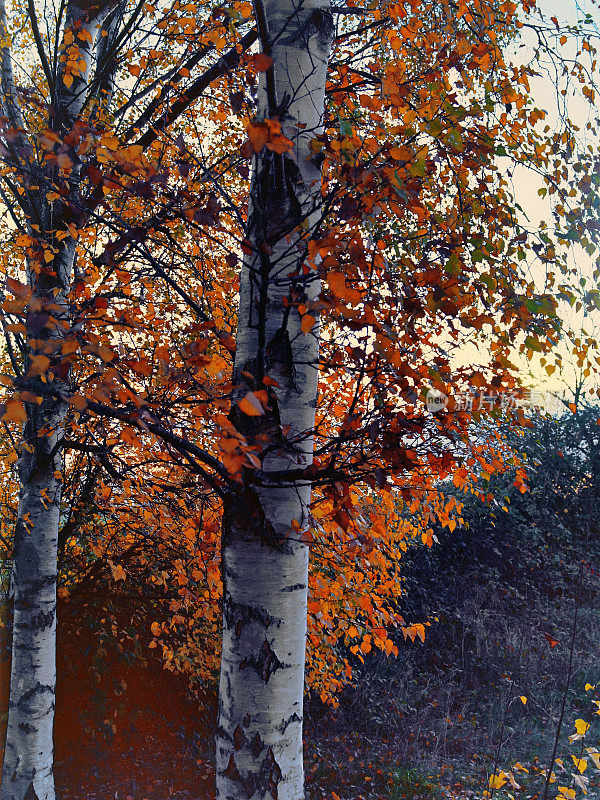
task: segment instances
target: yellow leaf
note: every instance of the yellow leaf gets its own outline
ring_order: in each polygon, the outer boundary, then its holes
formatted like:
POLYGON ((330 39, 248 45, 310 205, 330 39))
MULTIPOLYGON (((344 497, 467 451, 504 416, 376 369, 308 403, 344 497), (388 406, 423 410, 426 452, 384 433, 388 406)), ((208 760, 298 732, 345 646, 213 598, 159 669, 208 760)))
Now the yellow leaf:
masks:
POLYGON ((112 576, 114 580, 125 580, 126 576, 125 571, 121 565, 112 565, 111 563, 111 568, 112 576))
POLYGON ((582 773, 586 770, 587 766, 587 762, 585 759, 579 758, 574 755, 571 755, 576 768, 582 773))
POLYGON ((158 636, 159 635, 161 631, 161 627, 160 626, 157 622, 153 622, 151 625, 151 631, 154 636, 158 636))
POLYGON ((589 756, 592 760, 596 768, 600 770, 600 753, 596 750, 590 748, 586 748, 589 756))
POLYGON ((489 784, 492 789, 500 789, 507 782, 504 776, 504 772, 500 772, 499 775, 492 775, 489 780, 489 784))
POLYGON ((582 719, 577 719, 575 722, 575 727, 578 734, 584 735, 590 726, 589 724, 582 719))
POLYGON ((590 683, 586 683, 585 687, 584 687, 586 692, 593 690, 596 688, 595 685, 591 685, 590 683))
POLYGON ((65 74, 63 77, 63 83, 68 87, 66 88, 70 88, 73 82, 73 76, 69 74, 65 74))
POLYGON ((519 698, 523 704, 524 705, 528 704, 527 703, 527 697, 525 696, 520 696, 520 698, 519 698))
POLYGON ((100 144, 110 150, 114 151, 118 149, 120 144, 119 139, 115 136, 107 133, 103 135, 101 139, 100 144))
POLYGON ((563 786, 558 786, 559 790, 562 794, 568 800, 572 800, 576 797, 576 793, 575 789, 563 786))
POLYGON ((423 624, 422 623, 418 623, 414 625, 415 634, 420 638, 423 643, 425 642, 425 628, 423 624))

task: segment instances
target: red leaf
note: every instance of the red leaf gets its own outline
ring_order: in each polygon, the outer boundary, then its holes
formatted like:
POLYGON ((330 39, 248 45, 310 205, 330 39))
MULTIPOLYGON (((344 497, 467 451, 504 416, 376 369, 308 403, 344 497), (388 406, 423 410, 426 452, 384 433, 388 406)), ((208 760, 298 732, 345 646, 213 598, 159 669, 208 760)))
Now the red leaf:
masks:
POLYGON ((272 57, 267 55, 263 53, 259 53, 252 56, 250 60, 254 65, 256 69, 260 72, 268 70, 274 62, 272 57))

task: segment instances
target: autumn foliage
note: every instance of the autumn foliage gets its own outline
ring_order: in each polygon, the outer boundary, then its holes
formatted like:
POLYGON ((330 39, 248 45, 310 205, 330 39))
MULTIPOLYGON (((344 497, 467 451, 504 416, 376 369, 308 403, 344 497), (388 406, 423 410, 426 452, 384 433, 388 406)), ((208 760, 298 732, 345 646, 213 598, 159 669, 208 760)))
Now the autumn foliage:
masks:
MULTIPOLYGON (((3 301, 3 464, 15 464, 27 408, 57 394, 69 403, 60 552, 60 598, 84 603, 101 587, 132 598, 146 610, 144 635, 170 668, 198 683, 213 677, 219 660, 220 532, 224 499, 247 481, 260 480, 262 459, 274 441, 241 435, 235 417, 262 418, 272 398, 268 379, 231 408, 238 265, 251 246, 246 238, 247 198, 253 157, 266 148, 276 159, 291 148, 284 118, 256 119, 257 76, 269 70, 269 57, 251 51, 256 38, 250 3, 141 3, 131 14, 132 24, 112 41, 112 86, 98 86, 70 130, 61 130, 49 113, 59 81, 68 88, 81 78, 79 52, 89 34, 84 27, 66 27, 50 62, 39 59, 34 26, 13 29, 13 48, 25 67, 18 84, 23 113, 20 125, 2 118, 3 178, 12 198, 3 211, 1 262, 7 288, 3 301), (74 241, 78 256, 67 311, 32 293, 25 274, 50 275, 61 241, 74 241), (37 194, 55 211, 48 224, 35 220, 37 194)), ((520 393, 512 356, 546 351, 560 334, 556 295, 566 287, 559 250, 570 235, 572 173, 551 154, 579 146, 569 123, 551 131, 529 95, 533 68, 507 57, 534 3, 383 1, 364 7, 350 3, 337 15, 324 130, 311 142, 315 160, 323 165, 322 223, 305 236, 306 259, 322 275, 323 291, 312 303, 292 291, 287 302, 302 315, 305 337, 320 324, 321 348, 314 464, 302 474, 313 484, 309 616, 308 683, 327 701, 352 677, 352 662, 373 650, 396 655, 395 635, 423 639, 423 620, 403 620, 398 610, 402 553, 414 538, 431 545, 433 523, 454 528, 461 519, 461 502, 442 497, 440 481, 483 494, 477 476, 505 469, 512 462, 493 434, 486 443, 469 436, 471 421, 500 410, 502 395, 520 393), (510 180, 499 158, 512 170, 523 166, 538 173, 556 202, 558 226, 527 230, 518 212, 510 180), (425 401, 431 388, 449 397, 445 408, 430 414, 425 401), (468 393, 480 403, 463 409, 459 397, 468 393)), ((17 488, 13 465, 2 472, 4 554, 8 555, 17 488)), ((518 472, 516 486, 525 489, 525 474, 518 472)))

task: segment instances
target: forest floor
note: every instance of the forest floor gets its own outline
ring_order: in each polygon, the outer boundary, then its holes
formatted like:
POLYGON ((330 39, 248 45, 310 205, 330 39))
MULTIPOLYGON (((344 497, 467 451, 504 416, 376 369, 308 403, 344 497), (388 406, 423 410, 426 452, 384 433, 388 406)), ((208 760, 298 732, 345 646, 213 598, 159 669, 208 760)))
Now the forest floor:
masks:
MULTIPOLYGON (((307 800, 479 800, 488 797, 490 775, 512 769, 517 788, 507 783, 493 792, 493 800, 541 800, 548 760, 558 729, 560 769, 548 797, 558 797, 558 785, 573 787, 577 775, 571 762, 588 745, 600 746, 600 570, 577 567, 577 559, 558 552, 553 560, 545 556, 544 574, 533 560, 519 573, 496 571, 493 563, 484 579, 460 573, 428 629, 425 643, 401 643, 398 659, 373 656, 356 674, 356 685, 342 692, 337 710, 309 700, 306 707, 305 744, 307 800), (577 719, 591 725, 585 742, 571 741, 577 719), (566 701, 562 726, 558 725, 563 697, 566 701)), ((56 780, 59 800, 210 800, 214 795, 213 737, 216 702, 214 690, 199 698, 190 696, 186 683, 168 671, 148 651, 132 660, 110 655, 110 644, 75 639, 72 626, 65 625, 59 656, 56 731, 56 780)), ((590 764, 587 800, 599 800, 600 786, 590 764)), ((498 563, 514 565, 517 559, 500 545, 498 563)), ((588 554, 598 565, 598 553, 588 554)), ((417 577, 425 581, 421 564, 417 577)))
MULTIPOLYGON (((211 800, 214 796, 213 746, 216 699, 212 693, 199 700, 190 696, 183 681, 163 669, 159 661, 146 660, 143 665, 107 658, 106 644, 93 654, 89 642, 75 641, 63 642, 57 691, 56 732, 56 783, 58 800, 211 800)), ((305 744, 307 796, 312 800, 441 800, 446 797, 468 798, 474 795, 462 784, 453 787, 455 766, 448 764, 428 776, 398 761, 401 745, 398 725, 390 724, 389 737, 378 730, 347 731, 345 712, 351 713, 351 695, 336 711, 314 702, 308 705, 305 744)))
MULTIPOLYGON (((558 736, 557 779, 547 797, 556 798, 561 784, 570 791, 580 777, 591 779, 586 800, 600 800, 600 783, 590 761, 585 776, 579 776, 573 764, 588 746, 600 746, 600 546, 525 552, 503 539, 484 547, 485 559, 469 550, 464 557, 431 552, 441 565, 415 560, 404 565, 411 607, 401 610, 411 619, 431 619, 424 644, 400 641, 397 659, 371 654, 355 675, 355 685, 343 691, 336 710, 308 700, 305 711, 305 753, 307 800, 482 800, 489 796, 490 776, 512 770, 517 787, 508 782, 494 791, 492 800, 541 800, 549 755, 558 736), (584 741, 572 736, 581 725, 590 726, 584 741), (458 565, 451 575, 442 569, 447 562, 458 565)), ((213 749, 216 701, 214 688, 203 696, 191 696, 185 680, 165 670, 155 652, 142 647, 124 657, 106 630, 98 638, 97 614, 63 608, 59 630, 57 702, 55 731, 57 800, 211 800, 214 796, 213 749)), ((0 693, 6 705, 7 661, 0 660, 0 693)))
MULTIPOLYGON (((210 694, 198 704, 175 677, 156 663, 147 662, 145 667, 120 664, 108 666, 99 680, 94 671, 84 674, 78 670, 63 669, 57 697, 56 778, 58 800, 211 800, 214 796, 214 765, 212 755, 216 698, 210 694), (97 685, 97 694, 90 690, 90 674, 97 685), (112 719, 115 731, 100 720, 112 719)), ((466 703, 458 704, 458 687, 449 708, 440 708, 433 689, 425 703, 413 695, 414 706, 407 711, 406 704, 397 700, 398 682, 389 679, 390 662, 374 661, 372 691, 382 690, 378 701, 358 688, 344 693, 338 709, 331 709, 314 702, 307 705, 305 747, 307 800, 478 800, 486 797, 489 775, 507 761, 496 745, 516 730, 512 719, 496 742, 499 727, 497 717, 482 727, 474 716, 465 715, 466 703)), ((531 784, 513 795, 519 798, 539 798, 544 778, 544 762, 530 752, 520 762, 529 772, 519 772, 531 784)), ((551 743, 551 729, 536 746, 546 751, 551 743)), ((508 703, 518 716, 526 712, 521 703, 508 703)), ((507 788, 494 794, 495 800, 508 799, 507 788)), ((480 715, 490 715, 483 694, 480 715)), ((591 786, 588 798, 600 798, 600 791, 591 786)), ((416 666, 407 659, 404 666, 410 671, 416 666)), ((429 657, 422 646, 418 659, 429 657)), ((495 703, 506 702, 506 695, 498 696, 495 703)), ((453 682, 448 670, 443 667, 448 682, 453 682)))

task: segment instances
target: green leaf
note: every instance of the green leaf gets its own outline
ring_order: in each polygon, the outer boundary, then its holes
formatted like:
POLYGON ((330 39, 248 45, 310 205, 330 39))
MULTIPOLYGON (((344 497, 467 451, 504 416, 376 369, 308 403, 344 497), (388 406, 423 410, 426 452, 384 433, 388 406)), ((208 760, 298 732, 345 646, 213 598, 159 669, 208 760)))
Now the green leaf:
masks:
POLYGON ((339 130, 342 137, 348 137, 352 135, 352 126, 350 120, 344 119, 339 121, 339 130))

